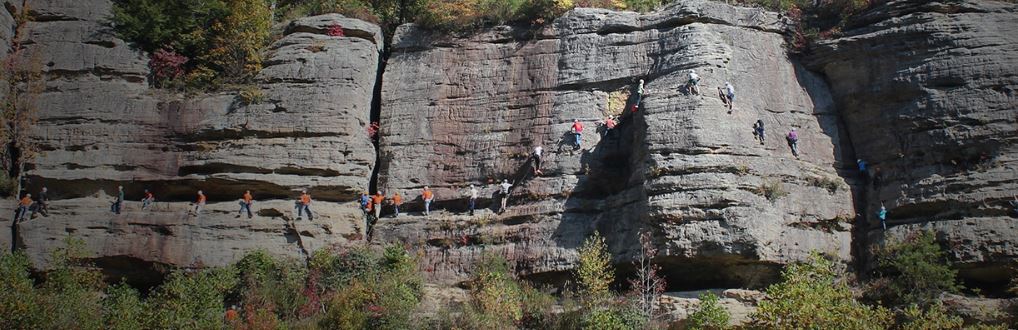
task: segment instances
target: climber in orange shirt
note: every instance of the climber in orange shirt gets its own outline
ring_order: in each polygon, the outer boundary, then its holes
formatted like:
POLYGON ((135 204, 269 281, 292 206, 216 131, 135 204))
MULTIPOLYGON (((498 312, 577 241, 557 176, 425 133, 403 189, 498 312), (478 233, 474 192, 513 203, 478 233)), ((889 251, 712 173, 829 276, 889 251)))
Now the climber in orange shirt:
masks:
POLYGON ((425 216, 430 215, 430 207, 431 203, 433 200, 433 194, 429 187, 425 186, 423 191, 422 194, 422 199, 424 200, 425 210, 425 216))
POLYGON ((225 313, 224 318, 227 323, 233 323, 237 321, 239 317, 239 314, 237 310, 236 311, 236 306, 231 306, 225 313))
POLYGON ((240 204, 240 209, 238 215, 239 218, 243 213, 246 209, 248 216, 250 220, 253 216, 251 209, 253 202, 253 196, 248 189, 243 195, 240 204))
MULTIPOLYGON (((17 219, 17 223, 23 221, 30 208, 33 203, 33 201, 30 194, 26 194, 19 202, 17 219)), ((31 219, 30 215, 28 219, 31 219)))
POLYGON ((309 221, 313 221, 313 217, 310 209, 310 205, 312 202, 310 195, 308 194, 306 190, 302 190, 302 193, 299 200, 296 204, 297 212, 297 219, 300 220, 302 213, 306 213, 309 221))
POLYGON ((379 189, 371 198, 374 209, 374 213, 375 219, 380 219, 380 214, 382 207, 382 202, 385 200, 383 192, 379 189))
POLYGON ((402 197, 398 192, 394 194, 392 198, 391 198, 394 209, 394 217, 398 217, 400 213, 400 207, 403 202, 402 197))
POLYGON ((206 197, 203 193, 204 192, 200 190, 197 192, 198 196, 195 204, 194 215, 196 216, 200 215, 201 210, 202 210, 206 203, 207 198, 206 197))

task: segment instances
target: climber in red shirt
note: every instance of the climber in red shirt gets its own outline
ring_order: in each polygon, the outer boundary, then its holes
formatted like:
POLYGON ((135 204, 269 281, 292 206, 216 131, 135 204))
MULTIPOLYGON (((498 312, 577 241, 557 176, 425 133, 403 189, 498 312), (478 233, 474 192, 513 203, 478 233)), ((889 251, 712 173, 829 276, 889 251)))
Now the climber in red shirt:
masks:
POLYGON ((574 119, 573 126, 572 124, 571 130, 575 137, 575 142, 574 149, 579 149, 581 146, 582 132, 584 127, 582 123, 578 119, 574 119))

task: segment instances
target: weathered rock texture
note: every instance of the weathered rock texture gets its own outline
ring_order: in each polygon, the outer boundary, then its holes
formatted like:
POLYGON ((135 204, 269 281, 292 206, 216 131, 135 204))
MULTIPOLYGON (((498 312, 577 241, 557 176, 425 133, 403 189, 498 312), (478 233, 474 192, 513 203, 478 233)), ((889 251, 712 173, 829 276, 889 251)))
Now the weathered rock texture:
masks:
POLYGON ((83 1, 28 1, 35 21, 28 24, 25 56, 38 60, 47 80, 46 90, 38 97, 40 112, 34 140, 43 148, 30 173, 30 193, 48 185, 55 200, 53 215, 22 224, 14 240, 39 262, 67 232, 82 237, 98 259, 120 257, 177 266, 226 264, 250 249, 263 248, 274 254, 298 257, 303 253, 356 236, 360 220, 352 197, 368 186, 375 160, 375 150, 364 129, 369 121, 383 36, 377 26, 336 15, 306 18, 293 22, 267 52, 267 60, 252 89, 265 101, 247 105, 234 91, 201 96, 172 94, 148 88, 147 56, 118 39, 106 24, 112 4, 104 0, 83 1), (137 204, 128 203, 124 215, 112 216, 106 199, 94 198, 114 194, 117 185, 124 185, 129 200, 140 200, 146 187, 155 193, 157 200, 169 202, 165 209, 144 213, 137 204), (299 222, 296 228, 280 219, 291 218, 292 200, 306 188, 318 202, 311 208, 318 213, 314 223, 299 222), (238 199, 249 188, 256 197, 255 211, 261 214, 253 221, 233 219, 238 199), (197 220, 186 215, 187 203, 200 188, 209 196, 209 210, 197 220), (346 27, 347 37, 328 37, 324 27, 335 23, 346 27))
POLYGON ((896 1, 873 9, 852 21, 841 38, 823 42, 812 58, 812 65, 827 76, 856 153, 880 171, 882 179, 866 187, 863 212, 873 228, 880 226, 876 214, 883 200, 888 210, 888 232, 876 230, 869 235, 874 244, 890 237, 900 239, 917 230, 933 230, 962 270, 961 275, 971 281, 1002 284, 1011 276, 1005 266, 1018 256, 1018 223, 1006 204, 1018 190, 1018 67, 1018 5, 992 1, 931 2, 925 1, 896 1))
POLYGON ((516 184, 506 214, 477 216, 447 215, 381 221, 375 239, 432 243, 427 257, 437 268, 461 275, 484 250, 504 254, 516 263, 519 272, 537 277, 567 271, 575 265, 577 246, 596 229, 605 236, 619 263, 632 259, 639 249, 638 232, 651 232, 669 273, 689 285, 758 285, 772 279, 779 265, 804 258, 811 249, 827 252, 847 262, 851 257, 849 224, 843 223, 853 212, 849 188, 836 172, 843 155, 841 130, 825 83, 787 57, 780 32, 784 25, 774 13, 704 1, 684 1, 648 15, 593 9, 575 9, 543 30, 533 32, 499 28, 465 38, 440 37, 408 25, 397 30, 383 81, 381 159, 378 187, 417 198, 423 185, 435 190, 438 207, 454 213, 465 210, 464 185, 472 183, 482 186, 482 206, 497 203, 494 183, 505 178, 516 184), (619 139, 601 139, 594 129, 606 110, 607 92, 631 86, 638 79, 646 79, 646 93, 637 113, 623 117, 619 139), (528 155, 535 145, 545 146, 544 176, 530 176, 528 155), (586 123, 582 152, 571 149, 567 132, 574 118, 586 123), (729 80, 738 91, 734 111, 728 114, 715 90, 729 80), (799 128, 802 159, 794 159, 781 136, 792 128, 799 128), (688 69, 696 69, 702 77, 700 96, 689 95, 682 89, 688 69), (760 118, 770 130, 765 146, 754 141, 751 125, 760 118), (765 195, 765 186, 773 187, 770 201, 765 195))

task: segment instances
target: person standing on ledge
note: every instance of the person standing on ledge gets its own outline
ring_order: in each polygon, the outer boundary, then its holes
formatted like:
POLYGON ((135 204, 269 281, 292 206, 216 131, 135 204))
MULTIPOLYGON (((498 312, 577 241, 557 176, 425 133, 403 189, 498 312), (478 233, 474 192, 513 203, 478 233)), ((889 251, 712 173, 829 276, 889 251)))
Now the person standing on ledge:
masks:
POLYGON ((392 204, 394 209, 394 213, 393 217, 395 218, 399 216, 400 212, 400 208, 403 202, 402 196, 397 192, 396 192, 391 199, 392 204))
POLYGON ((470 217, 474 215, 476 205, 476 201, 478 197, 478 191, 472 183, 469 187, 468 195, 469 197, 468 204, 470 217))
POLYGON ((197 199, 195 203, 194 214, 196 217, 199 216, 205 205, 207 199, 202 190, 197 191, 197 199))
POLYGON ((36 207, 36 211, 42 215, 48 217, 48 204, 49 200, 48 195, 48 189, 45 187, 43 187, 40 192, 37 199, 36 207))
POLYGON ((246 210, 249 219, 253 218, 251 207, 253 203, 253 197, 249 189, 243 195, 240 204, 240 209, 237 217, 241 217, 245 210, 246 210))
POLYGON ((632 112, 633 113, 637 112, 642 101, 642 97, 643 97, 645 91, 644 86, 644 80, 640 79, 638 83, 637 89, 636 92, 636 100, 632 107, 631 113, 632 112))
POLYGON ((111 212, 115 213, 116 214, 120 214, 121 212, 122 204, 124 200, 124 193, 123 188, 122 186, 118 186, 118 191, 117 196, 112 205, 111 206, 111 212))
POLYGON ((154 195, 148 189, 144 189, 144 196, 142 200, 143 206, 142 205, 142 210, 146 210, 154 201, 154 195))
POLYGON ((374 210, 374 215, 375 219, 380 219, 380 215, 382 207, 382 204, 384 200, 384 195, 383 191, 379 190, 371 197, 374 210))
MULTIPOLYGON (((19 201, 18 205, 15 223, 23 222, 31 207, 33 203, 31 194, 27 194, 19 201)), ((31 219, 30 215, 28 218, 31 219)))
POLYGON ((428 186, 425 186, 422 193, 422 198, 424 202, 425 209, 424 214, 426 216, 430 215, 430 206, 433 200, 433 193, 428 186))
POLYGON ((502 183, 499 185, 500 189, 500 195, 501 199, 500 208, 498 212, 500 214, 505 213, 507 206, 507 201, 509 194, 510 188, 514 185, 510 183, 505 178, 502 183))
POLYGON ((297 207, 297 220, 300 220, 303 213, 307 213, 308 221, 313 221, 312 213, 310 209, 310 205, 312 202, 311 196, 308 194, 306 189, 303 190, 299 199, 296 203, 297 207))

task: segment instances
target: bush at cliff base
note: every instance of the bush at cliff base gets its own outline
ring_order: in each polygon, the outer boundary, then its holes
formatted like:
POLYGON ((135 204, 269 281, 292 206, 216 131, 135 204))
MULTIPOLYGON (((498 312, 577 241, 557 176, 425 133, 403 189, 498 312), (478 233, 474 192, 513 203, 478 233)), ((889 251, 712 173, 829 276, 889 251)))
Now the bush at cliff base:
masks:
POLYGON ((782 282, 769 286, 766 291, 768 298, 760 303, 758 310, 751 316, 754 327, 773 329, 886 329, 892 325, 892 313, 881 307, 869 307, 855 300, 846 284, 838 280, 834 262, 826 259, 817 253, 813 253, 807 262, 789 265, 782 273, 782 282))
POLYGON ((692 330, 706 330, 723 329, 727 328, 730 318, 730 314, 720 303, 719 297, 711 292, 699 296, 700 303, 696 310, 687 319, 688 328, 692 330))

